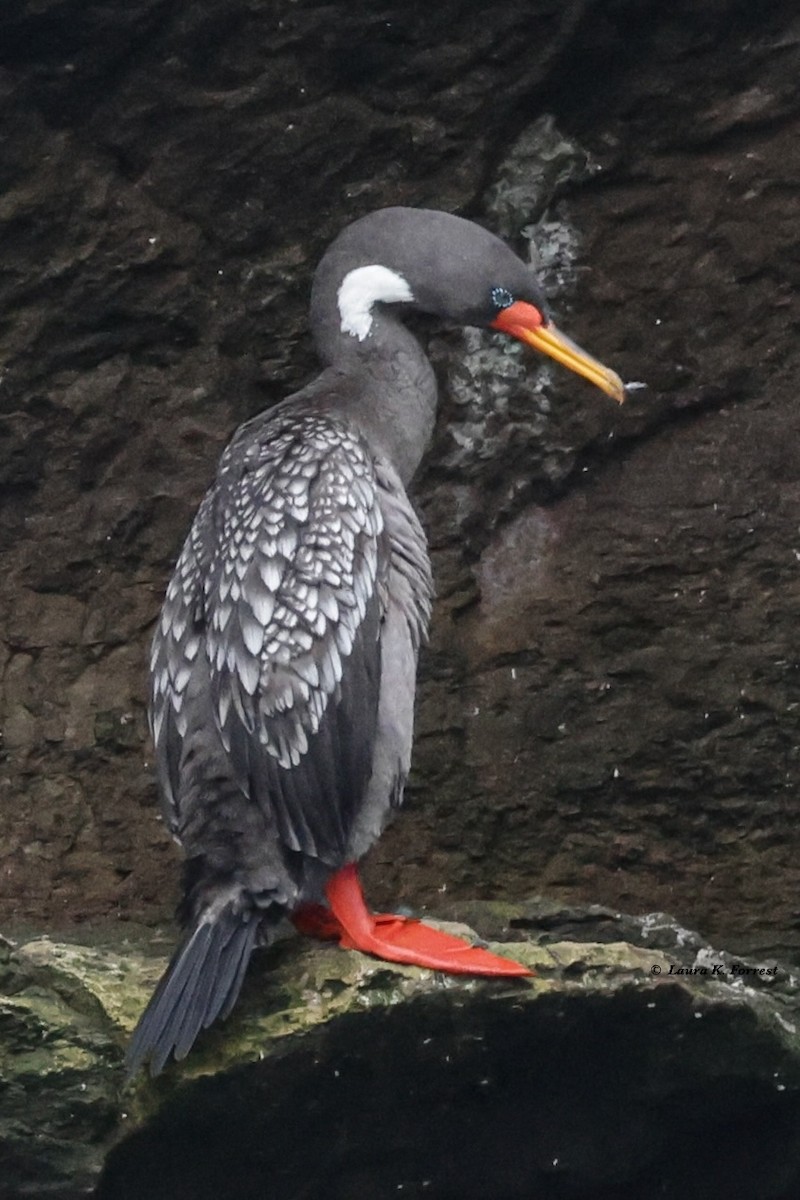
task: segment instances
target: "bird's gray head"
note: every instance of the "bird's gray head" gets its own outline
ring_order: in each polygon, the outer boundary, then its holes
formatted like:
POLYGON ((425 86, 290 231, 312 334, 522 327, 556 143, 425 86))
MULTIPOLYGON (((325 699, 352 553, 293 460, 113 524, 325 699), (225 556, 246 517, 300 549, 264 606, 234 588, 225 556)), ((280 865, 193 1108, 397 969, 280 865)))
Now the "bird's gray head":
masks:
POLYGON ((527 301, 544 313, 545 299, 534 274, 501 240, 471 221, 440 211, 394 207, 374 212, 347 227, 334 242, 320 264, 317 277, 325 277, 332 267, 337 283, 337 306, 343 331, 362 339, 369 335, 375 304, 407 304, 460 325, 490 325, 500 310, 515 301, 527 301))
POLYGON ((621 401, 624 388, 618 376, 587 355, 557 331, 548 318, 544 295, 533 271, 505 243, 481 227, 462 218, 435 210, 392 207, 373 212, 345 228, 327 250, 315 274, 311 309, 312 323, 322 355, 329 360, 352 339, 367 350, 379 327, 382 313, 411 307, 457 324, 492 327, 522 340, 570 367, 621 401))

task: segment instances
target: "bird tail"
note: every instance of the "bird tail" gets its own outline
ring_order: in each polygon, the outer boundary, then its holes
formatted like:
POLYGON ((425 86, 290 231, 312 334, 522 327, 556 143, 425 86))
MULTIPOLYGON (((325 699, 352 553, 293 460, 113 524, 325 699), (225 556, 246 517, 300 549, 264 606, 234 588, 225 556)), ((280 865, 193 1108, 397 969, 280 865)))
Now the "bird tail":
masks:
POLYGON ((257 946, 260 922, 258 912, 241 908, 241 900, 232 901, 217 909, 205 909, 177 949, 136 1027, 126 1057, 129 1078, 148 1061, 153 1078, 159 1074, 172 1053, 177 1061, 187 1055, 200 1031, 217 1019, 227 1017, 236 1003, 253 949, 257 946))

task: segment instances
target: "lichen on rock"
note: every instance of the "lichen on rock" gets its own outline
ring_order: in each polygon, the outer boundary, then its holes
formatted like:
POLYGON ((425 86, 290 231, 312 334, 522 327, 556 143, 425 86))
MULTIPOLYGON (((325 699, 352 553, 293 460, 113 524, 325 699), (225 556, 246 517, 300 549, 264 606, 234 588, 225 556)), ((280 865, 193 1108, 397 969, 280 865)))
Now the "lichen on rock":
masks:
MULTIPOLYGON (((777 1114, 793 1112, 800 1096, 800 1003, 792 973, 774 963, 745 963, 715 950, 662 914, 636 920, 598 907, 583 910, 533 900, 524 905, 466 903, 470 924, 447 922, 445 927, 468 937, 485 936, 493 949, 531 965, 536 977, 515 982, 450 977, 288 937, 256 957, 233 1017, 205 1033, 189 1056, 152 1082, 145 1072, 125 1084, 123 1055, 132 1028, 167 961, 163 950, 108 935, 87 946, 41 938, 4 946, 0 1005, 4 1044, 0 1061, 5 1100, 0 1127, 9 1196, 33 1196, 90 1186, 111 1149, 98 1194, 104 1200, 210 1197, 227 1171, 229 1197, 247 1197, 249 1164, 267 1155, 271 1171, 296 1185, 304 1112, 315 1111, 311 1140, 331 1168, 329 1193, 319 1184, 308 1196, 350 1198, 354 1178, 366 1170, 373 1196, 388 1194, 390 1180, 420 1187, 426 1171, 438 1180, 432 1196, 448 1195, 431 1159, 436 1141, 460 1117, 471 1126, 476 1093, 496 1146, 482 1148, 504 1158, 510 1151, 502 1125, 510 1098, 507 1077, 529 1062, 512 1093, 534 1123, 540 1102, 553 1107, 548 1137, 567 1177, 581 1178, 590 1168, 604 1178, 592 1120, 576 1127, 567 1120, 566 1096, 598 1101, 597 1129, 612 1118, 604 1104, 620 1103, 621 1079, 661 1122, 681 1091, 699 1097, 735 1085, 739 1118, 756 1120, 758 1105, 774 1105, 777 1114), (399 1120, 420 1146, 419 1161, 399 1174, 392 1158, 356 1149, 360 1112, 372 1112, 363 1135, 376 1136, 382 1086, 396 1076, 385 1122, 399 1120), (354 1157, 340 1161, 324 1130, 345 1126, 354 1157), (339 1092, 334 1081, 355 1071, 367 1090, 339 1092), (619 1080, 587 1078, 610 1068, 612 1048, 619 1080), (636 1056, 647 1056, 652 1074, 642 1078, 636 1056), (211 1139, 206 1122, 213 1112, 221 1127, 211 1139), (417 1093, 430 1097, 416 1107, 408 1101, 417 1093), (245 1115, 253 1105, 263 1114, 254 1121, 245 1115), (279 1097, 263 1108, 262 1093, 279 1097), (229 1125, 242 1122, 238 1141, 229 1125), (441 1104, 449 1106, 440 1129, 441 1104)), ((541 1144, 530 1161, 523 1153, 507 1186, 529 1187, 543 1166, 541 1144)), ((652 1159, 662 1152, 665 1134, 639 1126, 652 1159)), ((701 1122, 710 1121, 718 1099, 700 1104, 701 1122)), ((296 1194, 276 1187, 276 1200, 296 1194)))

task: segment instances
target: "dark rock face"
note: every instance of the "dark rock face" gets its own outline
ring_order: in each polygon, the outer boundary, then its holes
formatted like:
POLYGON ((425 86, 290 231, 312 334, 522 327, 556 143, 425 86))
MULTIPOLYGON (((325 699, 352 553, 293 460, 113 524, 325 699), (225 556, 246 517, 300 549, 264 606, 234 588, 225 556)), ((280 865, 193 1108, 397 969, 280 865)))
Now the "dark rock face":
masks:
POLYGON ((795 1200, 800 1182, 800 1008, 795 973, 776 961, 745 961, 713 947, 663 913, 634 918, 597 906, 472 901, 458 905, 471 924, 450 927, 532 967, 531 978, 512 980, 448 977, 292 936, 256 955, 232 1017, 204 1032, 186 1060, 172 1063, 155 1081, 142 1072, 121 1086, 123 1048, 170 951, 163 932, 137 948, 108 922, 82 930, 94 944, 38 938, 14 946, 0 937, 0 1023, 3 1044, 0 1161, 3 1200, 42 1197, 71 1200, 91 1193, 106 1200, 248 1197, 371 1200, 403 1194, 428 1198, 547 1197, 619 1200, 650 1195, 655 1178, 659 1197, 705 1197, 709 1178, 728 1171, 730 1195, 795 1200))
POLYGON ((222 1193, 236 1200, 258 1200, 267 1193, 276 1200, 385 1200, 398 1194, 439 1200, 499 1198, 506 1200, 635 1200, 648 1195, 699 1200, 708 1195, 708 1178, 728 1178, 731 1195, 791 1200, 800 1182, 800 1101, 781 1051, 756 1029, 749 1012, 720 1009, 698 1012, 679 988, 666 986, 655 993, 620 992, 613 999, 544 997, 534 1010, 508 1000, 456 1002, 445 993, 389 1009, 343 1017, 302 1040, 290 1039, 270 1059, 185 1087, 150 1123, 111 1152, 96 1193, 98 1200, 213 1200, 222 1193))
MULTIPOLYGON (((406 813, 373 854, 369 871, 375 901, 435 902, 446 896, 523 897, 536 890, 639 910, 668 909, 734 948, 795 948, 800 856, 794 810, 800 476, 797 379, 796 91, 800 41, 793 4, 595 2, 481 7, 459 0, 434 5, 198 4, 6 3, 0 16, 4 142, 0 210, 0 463, 5 501, 0 526, 4 757, 1 916, 50 923, 112 914, 148 920, 166 917, 174 899, 175 857, 156 820, 144 719, 146 645, 171 562, 233 426, 304 381, 314 368, 304 323, 310 273, 326 241, 348 220, 384 203, 427 204, 484 216, 509 146, 544 113, 600 166, 582 182, 552 181, 552 195, 518 223, 560 220, 576 232, 575 284, 555 297, 559 324, 624 375, 650 384, 620 413, 572 378, 552 373, 543 393, 534 363, 510 383, 503 423, 485 406, 481 438, 463 441, 465 407, 445 387, 440 430, 416 492, 431 536, 440 596, 421 689, 416 771, 406 813)), ((431 348, 444 373, 463 360, 464 336, 444 335, 431 348)))

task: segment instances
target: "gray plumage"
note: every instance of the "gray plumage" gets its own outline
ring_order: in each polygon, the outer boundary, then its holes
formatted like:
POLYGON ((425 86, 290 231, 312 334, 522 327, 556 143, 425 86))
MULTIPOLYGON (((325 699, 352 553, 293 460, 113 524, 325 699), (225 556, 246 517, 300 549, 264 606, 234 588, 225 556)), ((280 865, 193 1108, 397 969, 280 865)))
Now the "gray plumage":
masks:
POLYGON ((432 433, 436 403, 434 376, 421 347, 398 319, 410 305, 462 323, 490 324, 498 286, 542 306, 534 275, 501 242, 472 224, 441 213, 389 208, 357 222, 342 233, 318 267, 312 297, 312 326, 326 370, 307 388, 241 427, 222 456, 216 480, 201 504, 172 576, 153 642, 150 710, 165 816, 187 859, 181 916, 187 932, 135 1032, 127 1060, 132 1072, 148 1060, 153 1073, 188 1052, 198 1032, 234 1005, 253 948, 267 941, 277 921, 302 903, 319 900, 329 874, 368 850, 401 800, 410 762, 417 655, 430 615, 432 581, 424 534, 405 491, 432 433))

